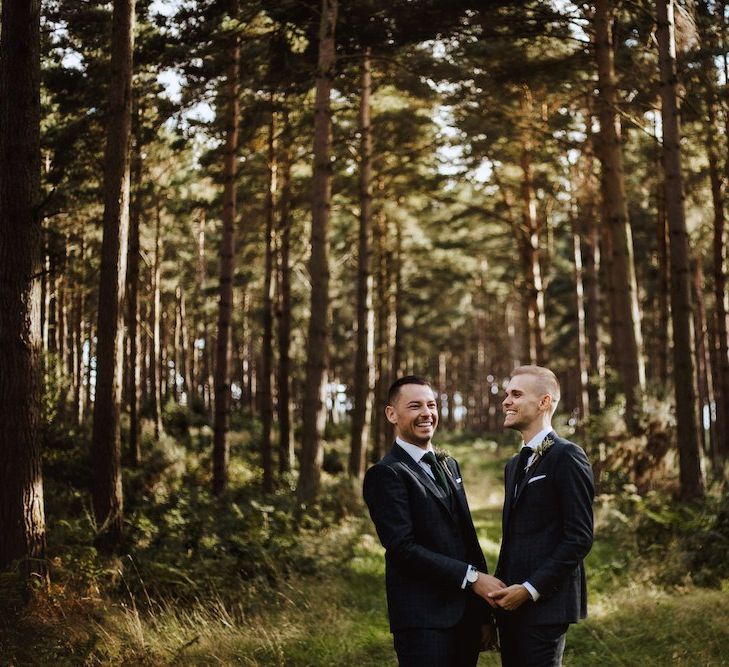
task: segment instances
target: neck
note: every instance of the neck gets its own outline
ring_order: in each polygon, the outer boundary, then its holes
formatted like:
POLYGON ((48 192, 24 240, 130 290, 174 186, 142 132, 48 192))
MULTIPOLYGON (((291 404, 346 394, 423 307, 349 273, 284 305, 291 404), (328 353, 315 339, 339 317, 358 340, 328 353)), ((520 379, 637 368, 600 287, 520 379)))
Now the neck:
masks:
POLYGON ((546 428, 550 427, 550 423, 547 419, 538 423, 533 424, 521 431, 522 436, 525 444, 529 442, 533 438, 541 431, 546 428))

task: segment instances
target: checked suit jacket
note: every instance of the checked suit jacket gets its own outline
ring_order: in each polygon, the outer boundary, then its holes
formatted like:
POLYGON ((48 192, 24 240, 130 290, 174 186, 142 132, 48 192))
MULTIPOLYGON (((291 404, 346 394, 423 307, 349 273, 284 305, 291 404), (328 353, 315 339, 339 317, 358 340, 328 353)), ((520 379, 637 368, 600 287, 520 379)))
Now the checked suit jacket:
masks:
POLYGON ((381 542, 385 549, 387 603, 391 631, 407 628, 451 628, 467 613, 479 614, 484 623, 492 620, 489 606, 471 591, 461 589, 468 563, 487 573, 486 561, 478 542, 457 462, 449 457, 444 463, 451 492, 450 499, 421 466, 399 445, 394 444, 390 451, 367 471, 364 479, 363 494, 381 542))
POLYGON ((515 494, 518 455, 512 458, 505 467, 505 499, 503 511, 503 532, 501 550, 495 575, 509 585, 530 582, 541 595, 536 602, 528 601, 516 612, 500 612, 519 614, 520 622, 530 625, 574 623, 587 616, 587 593, 584 560, 591 548, 593 539, 593 523, 592 504, 594 493, 592 469, 582 448, 551 433, 547 437, 554 442, 530 467, 515 494))

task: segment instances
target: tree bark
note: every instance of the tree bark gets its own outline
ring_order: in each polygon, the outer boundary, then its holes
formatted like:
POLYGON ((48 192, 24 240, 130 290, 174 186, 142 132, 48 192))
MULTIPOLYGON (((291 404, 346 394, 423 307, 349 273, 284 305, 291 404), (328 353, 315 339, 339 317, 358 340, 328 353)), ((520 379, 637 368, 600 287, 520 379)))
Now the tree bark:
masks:
POLYGON ((544 306, 544 294, 542 282, 537 214, 532 171, 532 142, 529 127, 533 110, 532 92, 525 86, 521 96, 521 110, 524 127, 522 131, 520 155, 520 164, 522 172, 521 188, 522 208, 522 221, 519 236, 521 242, 526 296, 527 316, 529 336, 529 351, 530 363, 543 365, 545 361, 544 332, 546 325, 544 306))
POLYGON ((573 250, 575 277, 575 288, 577 324, 577 362, 576 374, 578 379, 577 394, 577 405, 580 421, 584 421, 590 415, 590 409, 588 391, 588 370, 586 350, 587 346, 586 335, 586 323, 584 297, 582 251, 581 237, 577 215, 573 213, 572 217, 573 229, 573 250))
POLYGON ((154 427, 154 440, 159 440, 163 430, 161 418, 162 403, 161 398, 162 393, 161 389, 162 379, 160 371, 161 343, 161 218, 159 199, 155 206, 155 223, 154 252, 151 270, 151 285, 152 297, 150 301, 150 327, 151 337, 148 348, 148 359, 150 414, 154 427))
POLYGON ((192 342, 189 331, 189 327, 187 313, 187 301, 185 291, 182 285, 178 285, 177 290, 177 305, 179 321, 179 361, 180 365, 179 372, 182 379, 182 388, 188 407, 190 404, 193 382, 192 370, 193 366, 192 361, 191 346, 192 342))
POLYGON ((331 192, 331 91, 335 62, 335 30, 338 0, 322 0, 315 105, 313 164, 311 254, 309 268, 311 280, 311 306, 307 342, 307 354, 303 408, 301 465, 296 495, 301 505, 308 505, 316 498, 319 485, 322 454, 321 445, 326 416, 325 404, 326 372, 328 344, 328 309, 329 299, 328 234, 331 192))
POLYGON ((78 426, 84 421, 84 410, 85 392, 89 391, 85 384, 83 345, 85 328, 84 309, 85 299, 84 295, 85 291, 85 241, 82 233, 79 242, 79 260, 80 266, 79 271, 81 276, 75 292, 74 303, 74 359, 75 363, 74 372, 74 419, 78 426))
POLYGON ((669 379, 670 298, 670 281, 668 228, 663 184, 661 184, 661 191, 658 197, 657 206, 657 233, 658 267, 659 278, 657 288, 658 314, 658 338, 656 347, 657 363, 657 381, 659 387, 667 387, 669 379))
POLYGON ((699 405, 699 425, 700 445, 705 455, 713 461, 717 461, 716 423, 712 415, 712 406, 715 402, 714 386, 708 341, 707 320, 703 297, 704 275, 700 260, 692 260, 692 294, 694 306, 694 325, 696 360, 696 370, 699 405))
POLYGON ((103 234, 99 283, 99 302, 96 386, 92 439, 93 503, 97 531, 96 543, 103 551, 114 551, 122 541, 123 511, 120 428, 119 422, 123 340, 121 333, 124 290, 125 286, 129 221, 129 198, 130 178, 129 143, 131 124, 131 96, 135 11, 135 0, 115 0, 113 7, 109 108, 104 163, 104 201, 103 234))
POLYGON ((271 493, 274 487, 272 445, 273 404, 272 385, 273 363, 273 291, 274 251, 274 223, 278 174, 278 167, 276 157, 276 120, 274 108, 274 94, 271 93, 271 111, 268 141, 268 189, 266 199, 265 257, 264 264, 263 305, 263 334, 261 344, 260 404, 262 425, 261 442, 261 461, 263 473, 262 484, 263 492, 271 493))
POLYGON ((388 304, 390 288, 387 267, 386 249, 387 243, 387 222, 384 215, 381 211, 376 217, 374 241, 375 248, 376 282, 375 301, 376 305, 375 332, 375 364, 376 370, 374 394, 375 398, 375 406, 372 417, 372 442, 373 446, 371 459, 373 463, 378 461, 384 453, 387 443, 387 434, 385 426, 384 412, 389 384, 389 359, 390 361, 388 326, 388 304))
POLYGON ((129 432, 128 455, 131 466, 137 468, 141 462, 141 447, 140 394, 141 364, 139 340, 140 336, 139 297, 140 236, 141 202, 141 157, 137 148, 132 159, 131 174, 133 193, 130 217, 129 244, 127 272, 127 298, 128 314, 127 318, 129 350, 128 396, 129 406, 129 432))
MULTIPOLYGON (((705 102, 707 117, 705 121, 706 137, 706 148, 708 159, 713 211, 713 278, 715 307, 712 345, 715 362, 714 379, 716 414, 716 440, 715 463, 721 458, 729 458, 729 329, 728 322, 729 304, 727 298, 726 257, 726 221, 724 203, 726 173, 722 176, 717 149, 719 134, 717 130, 717 69, 712 55, 714 38, 709 30, 703 29, 701 36, 701 41, 708 44, 707 53, 701 64, 705 83, 705 102)), ((701 27, 712 18, 705 1, 699 3, 701 19, 698 24, 701 27)), ((729 172, 729 158, 726 165, 729 172)), ((724 20, 720 24, 724 30, 724 20)))
POLYGON ((280 242, 278 264, 279 273, 277 307, 279 363, 277 373, 278 402, 277 407, 279 438, 279 473, 283 474, 291 471, 294 459, 293 436, 291 426, 291 365, 290 352, 291 330, 291 268, 290 264, 291 222, 290 210, 291 204, 291 127, 286 109, 284 109, 283 118, 281 165, 281 192, 279 200, 279 220, 280 242))
POLYGON ((372 229, 371 213, 372 203, 372 159, 370 50, 366 49, 361 61, 359 122, 360 148, 359 197, 360 202, 356 310, 356 342, 353 387, 354 402, 351 420, 351 440, 348 472, 351 478, 360 479, 364 473, 371 415, 374 384, 374 312, 372 306, 371 241, 372 229))
MULTIPOLYGON (((224 167, 223 227, 220 249, 220 277, 214 386, 215 398, 213 454, 213 493, 220 496, 228 487, 229 446, 228 437, 231 397, 230 374, 231 322, 233 311, 234 246, 234 233, 236 218, 236 187, 239 109, 238 91, 239 85, 239 42, 237 33, 231 35, 231 41, 225 87, 226 99, 225 117, 226 137, 224 167)), ((230 11, 232 19, 238 16, 238 0, 231 0, 230 11)))
POLYGON ((665 175, 666 210, 669 228, 671 277, 671 311, 673 330, 673 353, 676 414, 681 494, 686 500, 703 496, 704 488, 699 451, 692 323, 692 309, 688 235, 684 212, 684 188, 681 169, 679 112, 677 94, 677 75, 675 55, 675 41, 672 0, 656 0, 658 48, 659 52, 661 110, 663 125, 663 159, 665 175))
POLYGON ((594 44, 597 63, 599 92, 598 109, 600 128, 601 150, 604 221, 609 228, 611 274, 613 303, 611 310, 613 318, 613 346, 626 400, 626 422, 631 430, 637 430, 645 384, 645 376, 632 240, 625 191, 620 121, 616 112, 617 104, 616 80, 612 47, 612 12, 610 0, 596 0, 594 20, 594 44))
POLYGON ((40 433, 41 405, 41 338, 40 315, 41 232, 40 213, 40 3, 36 0, 3 0, 0 42, 0 235, 0 435, 0 570, 6 570, 19 560, 26 580, 33 574, 39 574, 45 581, 45 527, 40 433))
MULTIPOLYGON (((602 410, 605 404, 605 362, 603 346, 601 340, 601 300, 599 280, 600 262, 600 248, 598 226, 597 186, 594 170, 594 135, 591 133, 587 144, 583 196, 580 205, 580 233, 582 238, 583 282, 585 301, 585 321, 588 350, 588 390, 589 404, 592 411, 602 410)), ((591 121, 593 116, 588 115, 591 121)))

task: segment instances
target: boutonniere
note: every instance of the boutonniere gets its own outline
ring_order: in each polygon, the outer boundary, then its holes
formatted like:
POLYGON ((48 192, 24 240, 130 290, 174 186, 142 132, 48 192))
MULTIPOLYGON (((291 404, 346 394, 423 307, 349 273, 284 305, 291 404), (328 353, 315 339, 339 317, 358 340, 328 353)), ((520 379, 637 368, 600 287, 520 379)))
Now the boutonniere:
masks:
POLYGON ((436 459, 441 466, 451 478, 452 477, 452 473, 449 466, 447 465, 447 461, 452 458, 450 454, 447 450, 443 449, 436 449, 435 452, 436 459))
POLYGON ((536 456, 540 458, 555 444, 553 440, 548 436, 536 447, 535 452, 536 456))
POLYGON ((447 450, 443 449, 436 449, 435 454, 436 458, 439 462, 444 463, 450 458, 452 458, 450 454, 447 450))

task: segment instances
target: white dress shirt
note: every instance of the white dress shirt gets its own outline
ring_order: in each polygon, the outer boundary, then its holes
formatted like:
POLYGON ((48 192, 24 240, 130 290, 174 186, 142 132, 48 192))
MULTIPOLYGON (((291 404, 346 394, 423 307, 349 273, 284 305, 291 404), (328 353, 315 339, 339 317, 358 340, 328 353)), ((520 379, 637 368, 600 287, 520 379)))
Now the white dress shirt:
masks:
POLYGON ((435 481, 436 481, 432 470, 429 464, 421 459, 427 452, 431 452, 435 453, 431 443, 429 443, 425 449, 419 446, 408 443, 397 436, 395 440, 398 445, 403 448, 418 465, 435 481))
MULTIPOLYGON (((534 451, 541 444, 548 434, 553 430, 551 425, 548 425, 526 443, 523 444, 534 451)), ((522 584, 527 590, 535 603, 539 599, 540 595, 538 591, 534 588, 532 584, 526 581, 522 584)), ((526 467, 527 469, 533 462, 535 457, 535 453, 533 453, 528 460, 526 467)))

